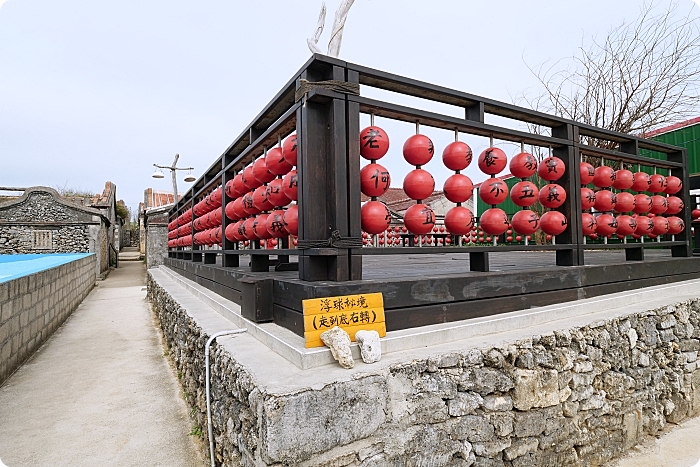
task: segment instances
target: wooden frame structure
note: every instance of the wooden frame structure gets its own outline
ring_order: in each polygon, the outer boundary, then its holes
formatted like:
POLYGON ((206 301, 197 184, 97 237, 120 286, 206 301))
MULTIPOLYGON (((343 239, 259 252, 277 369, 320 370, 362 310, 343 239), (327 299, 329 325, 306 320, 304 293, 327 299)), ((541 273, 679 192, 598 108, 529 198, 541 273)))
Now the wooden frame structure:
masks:
MULTIPOLYGON (((361 238, 360 201, 360 113, 364 113, 412 123, 549 148, 566 164, 566 174, 558 182, 567 190, 567 201, 559 209, 569 221, 566 231, 557 237, 556 245, 525 245, 376 248, 290 248, 286 241, 281 249, 242 249, 224 237, 221 249, 204 249, 198 246, 170 248, 166 264, 242 305, 244 316, 256 321, 274 321, 299 333, 301 299, 384 289, 397 286, 362 281, 363 255, 414 255, 444 253, 469 253, 469 269, 463 277, 454 277, 454 284, 486 277, 503 286, 502 273, 489 273, 489 252, 556 250, 554 269, 539 271, 545 277, 555 277, 560 286, 537 284, 537 273, 509 279, 520 287, 491 293, 488 283, 475 299, 501 300, 504 304, 493 309, 497 312, 568 298, 562 291, 619 283, 607 291, 630 289, 629 281, 666 277, 655 282, 700 276, 700 259, 692 260, 689 182, 686 149, 569 121, 562 118, 314 54, 173 207, 169 219, 175 219, 216 188, 225 186, 235 175, 283 137, 295 131, 298 137, 299 241, 325 241, 337 230, 342 237, 361 238), (686 207, 679 216, 685 221, 685 231, 660 243, 586 244, 581 230, 579 160, 584 154, 627 163, 666 169, 684 182, 680 195, 686 207), (463 119, 369 98, 336 88, 331 84, 341 82, 376 88, 464 108, 463 119), (625 285, 618 280, 592 279, 594 267, 586 266, 584 249, 625 249, 627 262, 619 267, 628 279, 625 285), (551 128, 551 136, 531 133, 486 123, 486 114, 551 128), (670 248, 672 257, 664 267, 644 265, 644 248, 670 248), (583 136, 616 143, 616 151, 582 144, 583 136), (640 148, 660 155, 659 159, 639 156, 640 148), (289 262, 289 256, 298 256, 298 275, 289 272, 297 265, 289 262), (250 267, 241 267, 240 255, 250 255, 250 267), (573 267, 567 273, 555 266, 573 267), (538 294, 550 294, 548 299, 534 297, 538 294), (270 256, 278 258, 273 265, 270 256)), ((387 299, 387 325, 390 330, 402 327, 389 319, 410 308, 416 317, 413 326, 474 316, 467 312, 429 314, 445 306, 446 301, 425 302, 387 299), (416 314, 416 306, 429 308, 416 314)), ((224 209, 230 198, 224 194, 222 208, 223 230, 228 224, 224 209)), ((406 288, 417 281, 403 281, 406 288)))

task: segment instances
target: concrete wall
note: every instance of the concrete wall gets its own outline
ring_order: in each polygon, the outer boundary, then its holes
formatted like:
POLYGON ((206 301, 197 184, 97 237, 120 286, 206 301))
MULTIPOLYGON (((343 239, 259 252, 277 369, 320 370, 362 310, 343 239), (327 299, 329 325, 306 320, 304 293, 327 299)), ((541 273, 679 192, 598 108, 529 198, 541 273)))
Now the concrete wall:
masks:
MULTIPOLYGON (((249 363, 265 360, 245 337, 212 348, 213 419, 217 461, 226 466, 255 466, 358 467, 413 466, 544 467, 604 465, 639 442, 643 435, 656 433, 668 423, 678 423, 700 412, 700 373, 697 356, 700 345, 700 299, 692 299, 654 309, 533 336, 493 347, 461 349, 424 358, 409 354, 405 361, 349 372, 334 365, 296 373, 296 386, 281 389, 282 365, 278 359, 273 374, 249 363), (329 376, 323 384, 309 371, 329 376), (271 377, 270 383, 260 382, 264 371, 271 377)), ((196 314, 173 298, 173 293, 190 308, 193 300, 156 281, 149 273, 148 294, 162 328, 200 426, 206 427, 203 360, 207 321, 195 319, 196 314)))
POLYGON ((0 284, 0 385, 47 340, 81 302, 95 284, 96 276, 96 259, 94 254, 66 264, 0 284))

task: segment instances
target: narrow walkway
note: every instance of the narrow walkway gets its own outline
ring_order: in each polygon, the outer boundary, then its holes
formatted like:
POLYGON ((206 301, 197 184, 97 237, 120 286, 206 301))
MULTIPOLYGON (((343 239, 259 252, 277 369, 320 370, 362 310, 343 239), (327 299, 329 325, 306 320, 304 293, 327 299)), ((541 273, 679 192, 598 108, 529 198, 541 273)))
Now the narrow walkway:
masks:
POLYGON ((614 467, 700 467, 700 448, 698 441, 700 434, 700 417, 695 417, 677 426, 673 426, 658 438, 647 436, 643 443, 632 449, 619 462, 614 464, 614 467))
POLYGON ((165 358, 145 295, 145 270, 142 262, 124 262, 96 287, 57 332, 0 389, 0 460, 9 467, 68 466, 138 466, 199 467, 206 465, 189 433, 192 425, 176 379, 165 358))

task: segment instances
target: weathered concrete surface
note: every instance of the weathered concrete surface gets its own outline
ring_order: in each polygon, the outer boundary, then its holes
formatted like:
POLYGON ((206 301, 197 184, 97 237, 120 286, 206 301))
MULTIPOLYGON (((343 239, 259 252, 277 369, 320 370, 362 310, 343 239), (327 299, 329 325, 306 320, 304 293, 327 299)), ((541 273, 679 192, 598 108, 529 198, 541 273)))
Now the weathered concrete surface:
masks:
POLYGON ((10 467, 61 466, 199 466, 206 465, 189 434, 192 427, 177 381, 166 361, 144 294, 145 270, 142 262, 123 263, 98 285, 65 323, 0 389, 0 459, 10 467))
POLYGON ((691 419, 680 425, 672 428, 659 438, 648 436, 642 444, 631 450, 629 454, 610 467, 700 467, 700 444, 698 440, 700 436, 700 417, 691 419))

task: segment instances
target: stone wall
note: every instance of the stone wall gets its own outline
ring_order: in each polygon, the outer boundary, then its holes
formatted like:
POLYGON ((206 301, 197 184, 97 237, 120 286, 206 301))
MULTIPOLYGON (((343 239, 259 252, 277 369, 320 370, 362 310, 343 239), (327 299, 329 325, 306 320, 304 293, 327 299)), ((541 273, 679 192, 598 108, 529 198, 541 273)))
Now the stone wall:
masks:
POLYGON ((79 225, 57 226, 18 226, 0 225, 0 254, 28 254, 49 252, 56 253, 77 253, 90 251, 90 238, 88 226, 79 225), (43 245, 39 248, 34 243, 34 231, 41 233, 51 232, 50 236, 51 240, 50 245, 43 245))
POLYGON ((155 210, 151 213, 147 211, 146 215, 147 219, 146 226, 146 262, 147 268, 152 268, 164 264, 164 259, 168 253, 167 239, 168 231, 168 212, 158 212, 161 210, 155 210))
MULTIPOLYGON (((658 432, 667 423, 678 423, 700 412, 700 370, 696 359, 700 347, 700 298, 661 308, 532 337, 495 348, 465 348, 457 352, 402 362, 326 384, 278 394, 260 385, 248 370, 221 345, 212 347, 212 403, 217 462, 227 466, 359 466, 363 467, 410 466, 546 467, 603 465, 639 442, 641 436, 658 432)), ((203 354, 207 336, 188 312, 149 275, 148 296, 160 320, 163 333, 200 426, 206 427, 203 354)))
POLYGON ((0 385, 49 338, 53 333, 67 318, 94 286, 96 277, 95 255, 90 255, 63 265, 9 281, 0 284, 0 385))

